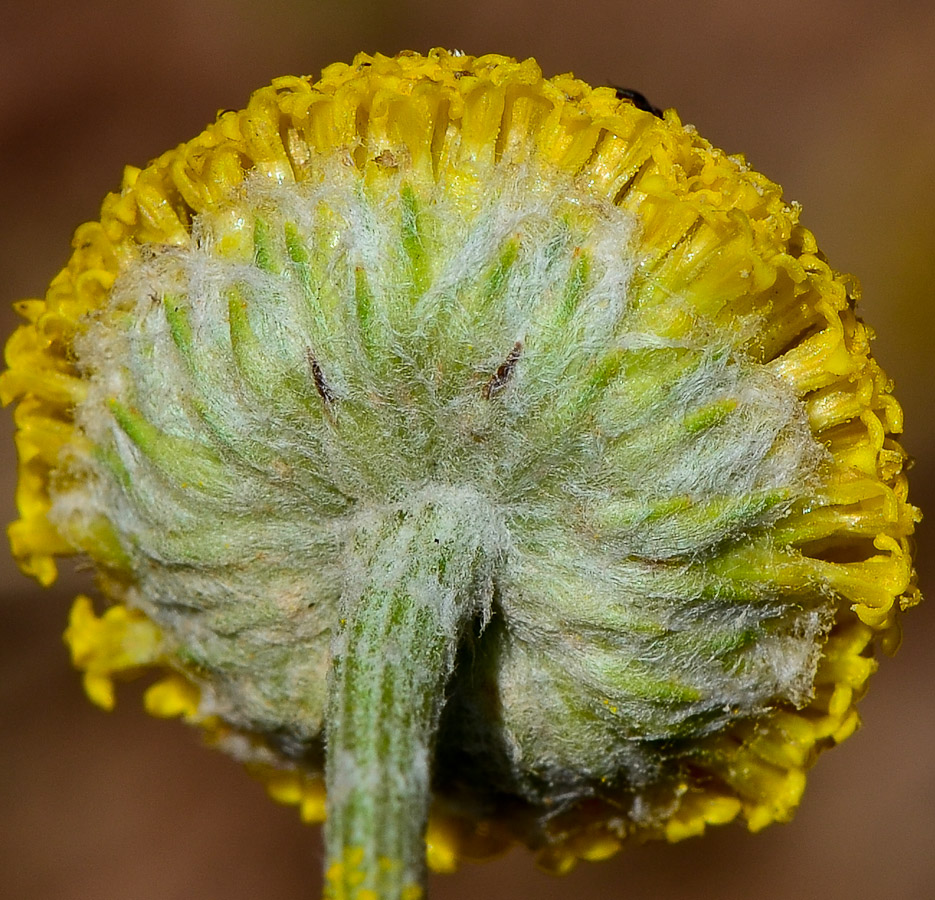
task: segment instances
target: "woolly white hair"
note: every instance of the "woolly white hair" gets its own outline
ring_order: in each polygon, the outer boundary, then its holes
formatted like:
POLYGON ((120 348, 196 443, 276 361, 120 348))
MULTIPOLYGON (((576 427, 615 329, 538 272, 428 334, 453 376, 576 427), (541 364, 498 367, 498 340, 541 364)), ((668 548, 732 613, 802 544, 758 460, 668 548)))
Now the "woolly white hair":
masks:
POLYGON ((691 324, 673 338, 664 315, 631 288, 641 235, 631 216, 551 170, 503 163, 494 183, 409 184, 404 168, 385 172, 379 192, 337 162, 322 162, 319 180, 286 186, 251 179, 221 212, 196 217, 186 246, 140 249, 75 350, 91 385, 77 419, 94 452, 76 449, 55 496, 54 520, 68 534, 101 515, 110 520, 138 578, 129 598, 163 628, 173 653, 188 673, 202 673, 203 704, 237 726, 271 736, 283 753, 306 757, 320 750, 327 673, 342 605, 361 581, 405 582, 421 602, 450 605, 440 627, 454 630, 466 614, 477 618, 476 645, 455 672, 437 752, 486 759, 494 783, 532 798, 579 792, 596 778, 647 784, 681 743, 783 702, 801 706, 807 699, 832 601, 817 586, 784 596, 742 548, 771 548, 769 526, 812 492, 823 455, 792 392, 742 352, 740 334, 718 334, 678 296, 667 297, 667 315, 687 314, 691 324), (448 542, 452 568, 469 588, 466 602, 419 580, 420 564, 448 542), (372 536, 389 534, 401 517, 414 524, 394 556, 372 536))

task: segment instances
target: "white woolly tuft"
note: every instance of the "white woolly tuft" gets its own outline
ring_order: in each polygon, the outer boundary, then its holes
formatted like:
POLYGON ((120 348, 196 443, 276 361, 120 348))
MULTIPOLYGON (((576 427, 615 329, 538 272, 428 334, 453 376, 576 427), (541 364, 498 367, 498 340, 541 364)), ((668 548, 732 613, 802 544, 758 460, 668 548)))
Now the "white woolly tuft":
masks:
MULTIPOLYGON (((218 714, 238 726, 277 736, 286 751, 300 755, 320 740, 328 666, 344 600, 375 580, 397 585, 418 551, 403 528, 397 560, 381 557, 384 572, 354 546, 424 497, 450 510, 450 530, 435 537, 460 542, 454 560, 472 561, 471 541, 487 555, 482 577, 464 570, 476 614, 497 624, 480 637, 494 648, 483 655, 500 717, 480 724, 473 740, 509 759, 504 779, 537 796, 534 773, 551 772, 567 788, 604 775, 644 784, 660 765, 651 743, 706 734, 779 703, 805 703, 832 601, 816 586, 785 598, 770 583, 770 526, 813 492, 824 457, 792 392, 743 354, 739 335, 714 333, 702 319, 676 340, 662 331, 650 305, 632 290, 638 233, 632 217, 553 172, 504 162, 484 184, 409 184, 404 166, 373 190, 353 168, 322 161, 319 179, 294 186, 251 180, 223 211, 196 219, 187 247, 141 250, 76 349, 91 386, 77 423, 99 452, 71 460, 84 479, 63 479, 55 496, 55 522, 77 536, 99 515, 111 521, 140 581, 139 605, 165 630, 183 665, 210 680, 218 714), (747 545, 763 552, 748 559, 737 550, 747 545)), ((444 628, 454 629, 465 613, 457 590, 415 580, 412 594, 443 607, 444 628)), ((457 689, 467 722, 484 719, 478 703, 457 689)))

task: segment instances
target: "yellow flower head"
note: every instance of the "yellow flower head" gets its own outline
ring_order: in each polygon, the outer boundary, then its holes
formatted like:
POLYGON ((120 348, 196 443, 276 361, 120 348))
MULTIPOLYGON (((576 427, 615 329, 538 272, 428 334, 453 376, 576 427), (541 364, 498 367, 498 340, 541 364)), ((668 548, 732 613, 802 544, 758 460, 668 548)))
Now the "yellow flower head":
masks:
POLYGON ((901 411, 869 349, 870 331, 856 316, 857 282, 832 270, 778 187, 680 122, 566 75, 544 80, 536 62, 435 52, 366 57, 325 69, 320 80, 283 77, 144 169, 127 168, 121 190, 105 199, 99 220, 77 229, 72 257, 41 300, 23 301, 0 384, 2 402, 17 401, 20 518, 9 531, 22 570, 51 584, 57 554, 84 553, 94 561, 108 609, 98 618, 86 597, 77 599, 66 636, 93 702, 113 706, 112 677, 153 665, 166 673, 145 695, 150 713, 186 718, 247 763, 279 801, 298 805, 305 821, 327 820, 327 889, 332 897, 419 897, 424 859, 441 872, 521 840, 554 872, 614 853, 628 837, 677 840, 741 817, 753 831, 792 814, 817 753, 852 734, 877 645, 895 647, 899 609, 917 602, 909 541, 918 513, 907 501, 901 411))

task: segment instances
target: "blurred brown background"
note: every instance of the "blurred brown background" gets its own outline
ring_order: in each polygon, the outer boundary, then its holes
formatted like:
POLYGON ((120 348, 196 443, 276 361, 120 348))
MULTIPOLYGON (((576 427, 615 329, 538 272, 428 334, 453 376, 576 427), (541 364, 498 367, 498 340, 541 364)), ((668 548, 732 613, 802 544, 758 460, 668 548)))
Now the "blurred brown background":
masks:
MULTIPOLYGON (((73 226, 95 216, 104 193, 118 185, 123 164, 139 164, 198 132, 220 107, 242 107, 250 92, 278 74, 309 74, 359 51, 448 48, 537 57, 547 75, 570 71, 591 82, 639 88, 658 106, 674 106, 712 142, 747 158, 804 204, 805 218, 836 267, 859 274, 864 286, 863 314, 880 333, 874 351, 895 380, 906 411, 906 445, 916 458, 912 497, 935 520, 935 428, 932 342, 935 337, 935 7, 910 0, 786 0, 782 3, 577 0, 476 0, 472 2, 295 0, 165 0, 152 4, 98 0, 6 0, 0 37, 0 299, 3 335, 13 327, 10 301, 39 294, 67 257, 73 226)), ((273 805, 236 764, 199 746, 196 735, 180 724, 148 719, 140 710, 139 690, 125 686, 114 714, 105 714, 86 702, 60 639, 70 599, 87 576, 64 577, 46 593, 19 574, 4 547, 0 553, 0 896, 27 899, 164 900, 317 897, 321 846, 317 830, 301 825, 293 810, 273 805)), ((935 898, 935 597, 905 618, 905 642, 897 659, 885 660, 862 707, 866 728, 818 763, 796 821, 753 836, 731 826, 679 845, 636 847, 560 879, 539 873, 524 850, 432 881, 433 900, 474 897, 549 898, 912 898, 935 898)), ((0 519, 13 519, 14 465, 10 415, 1 416, 0 519)), ((918 561, 923 588, 934 594, 932 528, 922 525, 918 561)))

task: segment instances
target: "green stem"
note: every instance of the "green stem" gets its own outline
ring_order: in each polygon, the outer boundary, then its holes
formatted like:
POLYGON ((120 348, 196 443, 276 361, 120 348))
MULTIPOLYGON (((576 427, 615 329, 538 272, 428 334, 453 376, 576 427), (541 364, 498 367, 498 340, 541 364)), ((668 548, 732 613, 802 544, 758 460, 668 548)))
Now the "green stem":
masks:
POLYGON ((505 545, 504 533, 487 505, 473 493, 451 489, 433 489, 360 524, 352 541, 354 581, 345 586, 342 630, 336 640, 329 687, 326 773, 328 812, 326 827, 326 897, 336 900, 414 900, 425 893, 424 833, 430 800, 431 749, 459 641, 473 617, 489 615, 494 573, 505 545))

